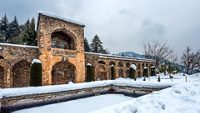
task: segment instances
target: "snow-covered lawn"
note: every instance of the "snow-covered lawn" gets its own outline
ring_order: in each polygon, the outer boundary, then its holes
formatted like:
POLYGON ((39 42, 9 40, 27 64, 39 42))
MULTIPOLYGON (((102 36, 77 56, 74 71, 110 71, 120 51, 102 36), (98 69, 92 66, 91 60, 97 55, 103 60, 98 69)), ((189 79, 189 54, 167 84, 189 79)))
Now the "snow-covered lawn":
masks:
POLYGON ((143 96, 136 98, 127 97, 122 95, 104 95, 76 100, 66 102, 28 109, 17 111, 13 113, 42 113, 46 112, 50 113, 50 112, 54 113, 58 112, 59 113, 68 113, 67 109, 68 110, 78 110, 76 111, 70 111, 70 113, 129 113, 200 113, 200 74, 187 75, 187 83, 185 80, 185 76, 182 74, 178 74, 174 75, 174 79, 169 79, 169 76, 160 75, 161 79, 161 82, 157 82, 157 77, 151 77, 145 81, 143 81, 143 78, 138 78, 136 82, 130 79, 124 79, 120 78, 116 80, 100 81, 95 82, 87 83, 74 84, 72 83, 68 85, 46 86, 41 87, 37 88, 32 87, 26 88, 14 88, 2 89, 2 96, 14 96, 22 94, 33 93, 37 93, 50 92, 75 89, 90 87, 103 86, 112 84, 119 85, 133 86, 142 87, 159 87, 168 85, 172 86, 172 87, 143 96), (47 111, 41 111, 45 109, 47 111))
POLYGON ((197 82, 189 83, 185 83, 179 84, 170 88, 165 89, 160 91, 154 92, 150 94, 143 96, 127 102, 121 103, 117 104, 119 105, 109 106, 100 110, 97 110, 91 113, 200 113, 200 81, 195 81, 197 82))
POLYGON ((110 106, 122 103, 123 102, 129 101, 135 99, 133 98, 118 94, 105 94, 107 95, 103 95, 92 97, 87 98, 83 99, 79 99, 66 102, 58 103, 59 104, 54 104, 38 107, 28 109, 20 110, 12 113, 87 113, 91 112, 95 110, 102 109, 107 106, 110 106))

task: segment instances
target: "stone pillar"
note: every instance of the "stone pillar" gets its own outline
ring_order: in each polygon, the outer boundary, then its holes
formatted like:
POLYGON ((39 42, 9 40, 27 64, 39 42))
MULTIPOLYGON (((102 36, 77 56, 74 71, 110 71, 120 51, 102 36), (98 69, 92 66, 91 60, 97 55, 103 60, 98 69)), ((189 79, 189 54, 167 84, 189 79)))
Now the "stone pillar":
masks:
POLYGON ((52 83, 51 74, 52 68, 52 64, 51 59, 52 61, 52 56, 51 52, 47 52, 43 53, 43 54, 39 56, 39 58, 42 64, 42 84, 45 85, 51 85, 52 83))

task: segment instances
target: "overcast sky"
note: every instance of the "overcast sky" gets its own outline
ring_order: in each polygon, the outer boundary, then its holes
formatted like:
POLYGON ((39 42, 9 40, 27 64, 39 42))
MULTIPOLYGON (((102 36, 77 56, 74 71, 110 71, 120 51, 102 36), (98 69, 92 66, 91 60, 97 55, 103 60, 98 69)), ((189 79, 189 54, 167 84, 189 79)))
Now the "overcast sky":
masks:
POLYGON ((177 53, 180 58, 186 46, 189 46, 195 51, 200 48, 200 0, 0 0, 0 18, 6 13, 8 17, 12 19, 16 15, 20 23, 24 23, 27 19, 32 17, 36 17, 38 11, 47 11, 69 19, 78 21, 85 24, 85 37, 87 37, 89 41, 93 38, 95 34, 98 34, 104 45, 104 47, 109 49, 111 53, 117 53, 121 51, 133 51, 139 53, 143 53, 143 45, 146 40, 156 40, 167 41, 169 45, 173 47, 177 53))

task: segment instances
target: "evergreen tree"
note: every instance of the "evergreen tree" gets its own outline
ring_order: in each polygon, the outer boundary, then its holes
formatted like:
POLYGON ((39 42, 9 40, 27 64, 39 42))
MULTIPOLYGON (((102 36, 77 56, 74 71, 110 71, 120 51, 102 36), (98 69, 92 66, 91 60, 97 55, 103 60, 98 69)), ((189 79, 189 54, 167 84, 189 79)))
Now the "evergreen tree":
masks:
POLYGON ((90 52, 91 51, 90 48, 87 38, 84 38, 84 48, 85 52, 90 52))
POLYGON ((27 44, 28 41, 30 28, 30 20, 28 19, 24 25, 24 29, 22 33, 22 36, 24 44, 27 45, 28 43, 27 44))
POLYGON ((24 44, 27 45, 36 45, 37 43, 36 42, 37 32, 35 30, 35 20, 33 17, 30 23, 30 20, 27 20, 24 26, 24 29, 22 35, 24 44))
POLYGON ((144 77, 148 77, 148 68, 144 68, 143 71, 143 75, 144 77))
POLYGON ((99 35, 95 35, 93 39, 92 38, 92 43, 90 44, 91 48, 91 51, 96 53, 100 53, 101 50, 103 50, 102 42, 100 40, 98 36, 99 35))
POLYGON ((35 18, 32 18, 30 24, 29 38, 29 45, 37 45, 36 39, 37 35, 37 33, 35 29, 35 18))
POLYGON ((92 43, 90 45, 92 53, 93 52, 98 53, 109 54, 109 51, 106 49, 104 49, 101 41, 98 36, 99 35, 95 35, 93 39, 92 38, 92 43))
POLYGON ((38 62, 34 62, 36 63, 32 63, 31 68, 30 75, 31 73, 30 78, 30 86, 41 86, 42 84, 42 64, 38 62))
POLYGON ((0 30, 1 36, 0 34, 1 37, 0 38, 1 42, 6 42, 8 39, 8 24, 9 24, 6 14, 5 15, 2 19, 0 25, 0 30))
POLYGON ((151 70, 151 76, 156 76, 156 71, 155 67, 152 67, 151 70))
POLYGON ((11 40, 14 40, 14 38, 19 36, 20 34, 20 30, 18 22, 16 16, 15 16, 13 21, 10 23, 9 22, 8 31, 8 38, 7 42, 16 43, 11 40))

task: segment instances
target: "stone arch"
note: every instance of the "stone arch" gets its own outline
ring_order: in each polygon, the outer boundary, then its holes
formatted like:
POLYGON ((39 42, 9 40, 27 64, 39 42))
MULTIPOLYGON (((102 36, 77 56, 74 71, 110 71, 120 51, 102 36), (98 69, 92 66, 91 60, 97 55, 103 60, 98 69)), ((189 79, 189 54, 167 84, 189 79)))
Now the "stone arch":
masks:
POLYGON ((106 63, 103 61, 98 61, 98 65, 96 79, 99 80, 106 80, 107 78, 106 64, 105 66, 106 63))
POLYGON ((139 62, 138 65, 139 66, 137 66, 140 71, 141 67, 140 63, 139 62))
POLYGON ((130 63, 128 61, 126 64, 127 69, 128 68, 130 67, 130 63))
POLYGON ((123 69, 119 69, 118 72, 118 76, 123 78, 124 77, 124 73, 123 69))
POLYGON ((126 71, 126 77, 127 77, 131 76, 128 74, 130 74, 130 70, 128 68, 126 71))
POLYGON ((53 85, 60 84, 66 84, 70 82, 75 82, 76 68, 73 64, 67 61, 62 61, 55 63, 52 68, 51 75, 52 73, 52 83, 53 85))
POLYGON ((0 59, 4 59, 4 57, 2 56, 0 56, 0 59))
POLYGON ((98 64, 106 64, 105 61, 98 61, 98 64))
POLYGON ((75 44, 75 40, 72 36, 68 35, 69 34, 64 31, 60 30, 61 31, 57 30, 55 31, 51 34, 51 44, 52 48, 59 48, 64 49, 75 50, 76 48, 75 44))
POLYGON ((0 68, 0 88, 4 87, 4 69, 1 65, 0 68))
POLYGON ((140 71, 138 71, 138 77, 141 77, 142 76, 140 71))
POLYGON ((29 86, 30 78, 30 69, 31 63, 25 60, 21 60, 14 64, 12 69, 13 79, 12 83, 13 87, 22 87, 29 86))
POLYGON ((109 64, 111 67, 113 65, 114 66, 117 64, 113 61, 110 61, 109 64))
POLYGON ((118 63, 118 67, 124 67, 124 65, 121 61, 119 62, 118 63))
POLYGON ((143 70, 145 66, 143 62, 142 65, 142 70, 143 70))

